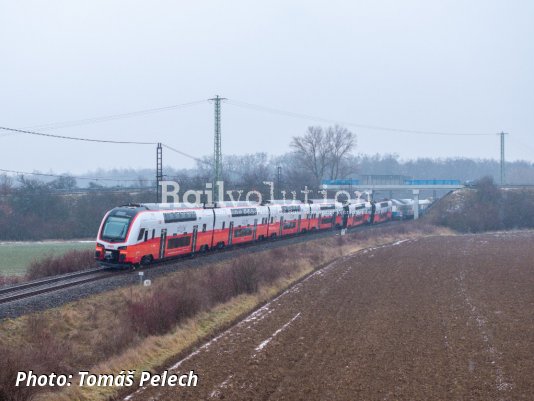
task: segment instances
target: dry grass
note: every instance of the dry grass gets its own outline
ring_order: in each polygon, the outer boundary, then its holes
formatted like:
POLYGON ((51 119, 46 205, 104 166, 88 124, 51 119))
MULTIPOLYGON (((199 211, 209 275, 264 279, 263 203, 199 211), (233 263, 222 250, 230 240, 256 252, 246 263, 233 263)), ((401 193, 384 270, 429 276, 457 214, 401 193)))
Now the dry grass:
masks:
POLYGON ((96 264, 94 258, 94 250, 72 250, 58 256, 50 255, 32 261, 29 266, 25 277, 30 280, 50 276, 78 271, 96 267, 96 264))
POLYGON ((0 274, 0 287, 8 285, 13 285, 18 284, 25 280, 23 276, 10 275, 6 275, 0 274))
MULTIPOLYGON (((124 288, 84 299, 53 310, 0 323, 0 358, 5 360, 15 352, 19 362, 15 365, 2 365, 0 389, 9 395, 0 399, 20 401, 29 395, 18 392, 7 380, 14 369, 31 369, 37 372, 61 371, 67 373, 89 370, 94 373, 117 373, 124 369, 146 370, 157 369, 188 350, 200 341, 215 334, 315 269, 342 256, 370 246, 380 245, 400 239, 433 234, 447 234, 429 226, 414 223, 371 228, 361 232, 303 243, 238 257, 230 261, 219 262, 200 269, 176 272, 155 280, 150 288, 139 286, 124 288)), ((38 400, 104 400, 117 394, 118 389, 89 387, 84 388, 72 387, 59 392, 38 394, 38 400)))

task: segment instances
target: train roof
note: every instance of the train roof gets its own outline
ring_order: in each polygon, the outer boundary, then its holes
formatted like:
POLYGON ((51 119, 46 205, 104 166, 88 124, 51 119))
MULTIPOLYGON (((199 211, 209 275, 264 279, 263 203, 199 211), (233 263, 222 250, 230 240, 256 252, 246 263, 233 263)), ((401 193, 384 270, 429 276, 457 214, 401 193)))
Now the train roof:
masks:
POLYGON ((183 209, 187 209, 202 208, 205 206, 202 204, 191 203, 185 202, 178 203, 147 203, 139 204, 139 206, 144 207, 148 210, 166 210, 183 209))
POLYGON ((327 199, 321 198, 319 199, 309 199, 308 202, 314 204, 325 204, 338 203, 342 203, 334 199, 327 199))
POLYGON ((272 205, 302 205, 303 203, 302 201, 297 199, 298 200, 290 199, 292 200, 286 199, 281 199, 279 200, 268 200, 264 202, 265 204, 272 205))

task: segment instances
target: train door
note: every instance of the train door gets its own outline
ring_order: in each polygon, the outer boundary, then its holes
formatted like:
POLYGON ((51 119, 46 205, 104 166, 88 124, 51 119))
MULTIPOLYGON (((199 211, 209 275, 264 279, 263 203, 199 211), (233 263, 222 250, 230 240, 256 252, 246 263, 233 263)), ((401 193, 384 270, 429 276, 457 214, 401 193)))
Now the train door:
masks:
POLYGON ((213 248, 214 244, 214 240, 216 229, 216 218, 215 209, 212 209, 213 215, 213 220, 211 234, 210 249, 213 248))
POLYGON ((337 212, 333 212, 332 217, 332 228, 335 228, 336 224, 337 212))
POLYGON ((254 219, 253 236, 253 241, 255 241, 257 236, 257 227, 258 219, 254 219))
POLYGON ((194 225, 193 228, 192 239, 191 252, 194 253, 196 249, 197 240, 198 232, 198 225, 194 225))
POLYGON ((167 229, 162 229, 161 232, 160 240, 159 255, 159 259, 163 259, 164 257, 166 245, 167 229))
POLYGON ((299 213, 298 218, 298 226, 297 233, 300 233, 301 231, 301 216, 299 213))
POLYGON ((349 206, 347 205, 343 208, 344 210, 342 224, 342 228, 347 228, 348 224, 349 210, 349 206))
POLYGON ((229 246, 232 245, 233 237, 233 231, 234 223, 233 221, 229 223, 229 229, 228 244, 229 246))
POLYGON ((272 208, 268 207, 267 222, 266 220, 267 225, 266 238, 269 238, 270 234, 270 229, 271 209, 272 208))
POLYGON ((375 219, 376 207, 376 205, 373 201, 371 204, 371 209, 370 224, 373 224, 375 219))
POLYGON ((281 217, 280 218, 280 224, 279 231, 279 235, 282 236, 283 228, 284 220, 283 216, 281 217))

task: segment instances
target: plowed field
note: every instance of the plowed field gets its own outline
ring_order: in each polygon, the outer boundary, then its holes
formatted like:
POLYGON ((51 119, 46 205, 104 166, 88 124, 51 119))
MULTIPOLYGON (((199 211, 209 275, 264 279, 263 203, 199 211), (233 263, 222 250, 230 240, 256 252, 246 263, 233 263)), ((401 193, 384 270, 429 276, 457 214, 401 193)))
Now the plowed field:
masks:
POLYGON ((404 242, 362 252, 338 261, 317 272, 174 366, 174 372, 188 372, 192 368, 199 377, 199 385, 194 388, 143 388, 130 396, 130 400, 352 400, 534 400, 534 232, 449 237, 434 237, 404 242))

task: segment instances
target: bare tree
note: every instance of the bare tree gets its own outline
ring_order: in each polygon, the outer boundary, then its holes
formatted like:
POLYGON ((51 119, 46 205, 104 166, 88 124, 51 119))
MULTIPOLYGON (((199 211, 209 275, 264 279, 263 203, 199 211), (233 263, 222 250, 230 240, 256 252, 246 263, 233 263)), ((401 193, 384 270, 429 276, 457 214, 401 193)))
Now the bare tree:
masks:
POLYGON ((0 175, 0 194, 3 195, 7 195, 12 192, 13 186, 13 179, 9 176, 7 174, 4 174, 0 175))
POLYGON ((355 135, 344 127, 336 126, 327 128, 326 130, 319 126, 309 127, 305 135, 301 137, 293 137, 292 141, 290 145, 295 151, 303 168, 308 169, 314 175, 315 183, 318 187, 322 179, 327 175, 331 179, 339 178, 340 174, 345 173, 342 168, 345 164, 355 146, 356 140, 355 135))
POLYGON ((330 155, 329 159, 330 171, 330 179, 336 179, 340 178, 340 173, 344 174, 348 172, 342 171, 343 164, 346 159, 354 148, 356 143, 356 137, 352 132, 345 128, 338 125, 333 126, 335 127, 328 127, 326 133, 327 147, 328 145, 330 155))
POLYGON ((61 176, 56 179, 52 181, 48 184, 50 188, 54 189, 65 190, 72 190, 77 187, 77 183, 75 178, 71 176, 61 176))
POLYGON ((309 170, 314 175, 315 183, 318 187, 324 176, 330 156, 330 152, 325 133, 322 127, 316 126, 315 127, 311 126, 307 130, 306 134, 301 137, 293 137, 292 141, 290 145, 295 151, 303 167, 309 170))

